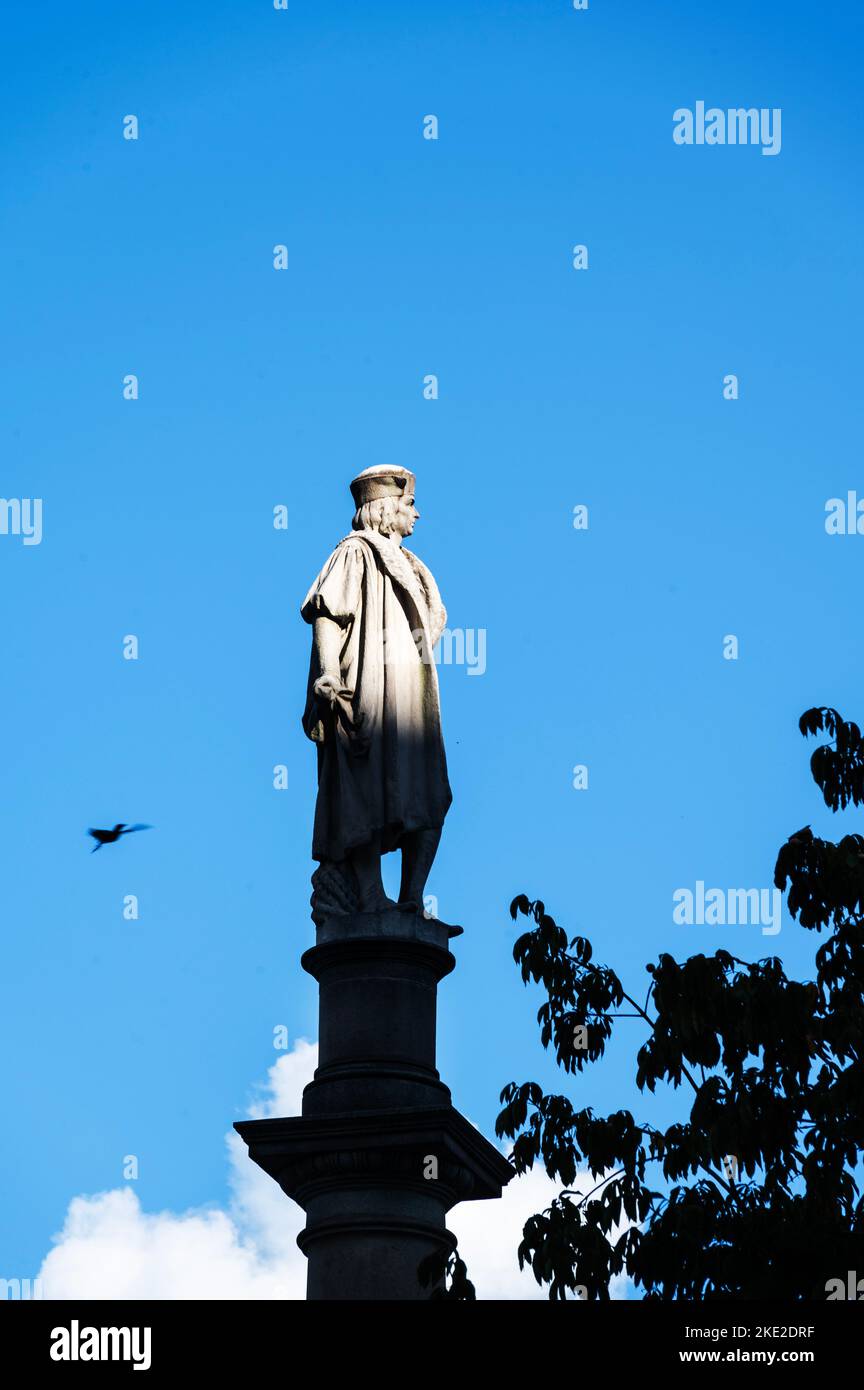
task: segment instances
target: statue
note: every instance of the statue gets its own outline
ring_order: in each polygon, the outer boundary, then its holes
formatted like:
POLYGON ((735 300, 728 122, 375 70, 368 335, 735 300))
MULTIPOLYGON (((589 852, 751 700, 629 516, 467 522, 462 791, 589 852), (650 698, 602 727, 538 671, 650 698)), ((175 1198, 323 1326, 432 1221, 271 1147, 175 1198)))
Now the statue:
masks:
POLYGON ((438 682, 433 650, 447 619, 435 581, 426 566, 402 544, 420 517, 415 504, 415 476, 405 468, 377 466, 365 470, 349 484, 356 509, 350 534, 340 541, 304 599, 300 614, 314 629, 303 729, 318 749, 318 789, 311 854, 319 866, 313 875, 312 916, 317 925, 333 914, 368 913, 395 908, 422 915, 425 884, 438 847, 443 823, 452 799, 441 728, 438 682), (381 855, 401 849, 401 885, 397 904, 385 895, 381 874, 381 855))

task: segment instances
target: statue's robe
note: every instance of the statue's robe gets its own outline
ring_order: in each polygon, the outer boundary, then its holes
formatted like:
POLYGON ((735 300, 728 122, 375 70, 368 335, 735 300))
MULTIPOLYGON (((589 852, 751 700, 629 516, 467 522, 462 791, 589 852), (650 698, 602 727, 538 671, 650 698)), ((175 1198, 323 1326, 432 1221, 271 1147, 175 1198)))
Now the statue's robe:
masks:
POLYGON ((405 832, 441 828, 452 799, 441 728, 438 678, 432 650, 446 624, 446 614, 432 574, 414 554, 376 531, 354 531, 338 544, 302 603, 301 614, 311 625, 319 615, 332 619, 341 629, 340 674, 343 690, 332 710, 312 693, 315 680, 322 674, 314 641, 303 724, 304 731, 318 746, 318 789, 313 836, 313 858, 319 861, 342 861, 348 853, 380 836, 381 852, 396 850, 405 832))

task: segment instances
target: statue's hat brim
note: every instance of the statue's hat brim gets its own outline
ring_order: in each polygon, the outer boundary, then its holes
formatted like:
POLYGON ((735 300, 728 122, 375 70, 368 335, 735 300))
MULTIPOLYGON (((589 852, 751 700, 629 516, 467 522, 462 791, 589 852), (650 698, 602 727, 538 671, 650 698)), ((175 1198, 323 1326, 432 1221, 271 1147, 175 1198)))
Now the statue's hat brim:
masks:
POLYGON ((351 482, 350 487, 355 504, 359 508, 368 502, 387 497, 397 498, 414 494, 416 479, 413 473, 403 468, 383 466, 377 466, 365 470, 351 482))

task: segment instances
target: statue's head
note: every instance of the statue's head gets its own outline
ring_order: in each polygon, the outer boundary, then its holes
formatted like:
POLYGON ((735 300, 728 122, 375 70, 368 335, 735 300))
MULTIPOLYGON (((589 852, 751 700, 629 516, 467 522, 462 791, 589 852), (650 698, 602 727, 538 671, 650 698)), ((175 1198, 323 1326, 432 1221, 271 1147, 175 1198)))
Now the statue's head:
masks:
POLYGON ((406 469, 381 465, 366 469, 354 479, 350 485, 356 508, 352 524, 354 530, 371 529, 400 542, 404 537, 411 534, 420 515, 415 506, 415 475, 406 469))

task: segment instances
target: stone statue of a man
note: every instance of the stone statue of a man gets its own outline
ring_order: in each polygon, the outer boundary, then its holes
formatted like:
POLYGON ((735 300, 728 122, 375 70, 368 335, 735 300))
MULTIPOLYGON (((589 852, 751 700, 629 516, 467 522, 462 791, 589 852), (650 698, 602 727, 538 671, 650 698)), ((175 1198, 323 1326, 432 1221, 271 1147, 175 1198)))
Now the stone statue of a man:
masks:
POLYGON ((417 522, 414 475, 404 468, 380 466, 364 470, 350 485, 356 509, 350 534, 340 541, 307 594, 300 611, 314 631, 303 729, 318 746, 318 787, 312 853, 320 865, 313 878, 313 919, 319 922, 332 913, 371 912, 394 906, 383 890, 380 856, 396 849, 403 851, 399 908, 422 913, 424 889, 451 799, 441 727, 438 683, 433 648, 446 624, 446 613, 431 572, 402 543, 417 522))

